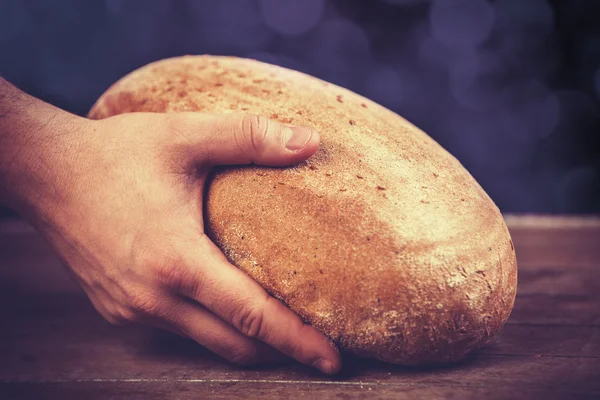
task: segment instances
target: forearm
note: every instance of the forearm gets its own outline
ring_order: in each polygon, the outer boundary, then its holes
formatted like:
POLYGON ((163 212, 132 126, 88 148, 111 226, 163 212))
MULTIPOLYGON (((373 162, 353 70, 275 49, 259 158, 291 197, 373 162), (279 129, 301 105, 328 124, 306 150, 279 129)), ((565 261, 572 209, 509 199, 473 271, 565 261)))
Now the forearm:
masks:
POLYGON ((71 157, 70 152, 78 135, 71 135, 80 127, 82 119, 24 93, 0 77, 0 202, 25 215, 35 211, 40 202, 57 204, 59 193, 55 186, 64 172, 61 163, 71 157))

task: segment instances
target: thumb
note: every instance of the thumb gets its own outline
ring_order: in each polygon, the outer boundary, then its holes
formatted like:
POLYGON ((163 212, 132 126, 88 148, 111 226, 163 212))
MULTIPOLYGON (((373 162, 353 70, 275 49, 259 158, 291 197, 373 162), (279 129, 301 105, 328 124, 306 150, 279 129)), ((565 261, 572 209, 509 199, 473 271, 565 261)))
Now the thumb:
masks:
POLYGON ((233 115, 205 115, 201 130, 199 147, 196 161, 203 161, 212 165, 255 164, 270 166, 284 166, 298 163, 306 159, 316 152, 319 144, 319 134, 313 129, 308 127, 287 125, 261 116, 232 114, 233 115))

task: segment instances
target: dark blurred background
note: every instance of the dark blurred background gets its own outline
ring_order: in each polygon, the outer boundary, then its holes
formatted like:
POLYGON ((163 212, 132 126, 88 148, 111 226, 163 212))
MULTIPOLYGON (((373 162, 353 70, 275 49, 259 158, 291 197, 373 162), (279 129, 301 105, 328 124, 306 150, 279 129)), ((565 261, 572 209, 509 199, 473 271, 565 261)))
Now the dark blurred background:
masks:
POLYGON ((102 92, 123 75, 153 60, 185 54, 222 54, 253 58, 296 69, 348 88, 386 106, 422 128, 457 157, 476 178, 504 212, 571 213, 600 213, 600 0, 210 0, 184 1, 142 0, 0 0, 0 74, 29 93, 69 111, 83 116, 102 92))

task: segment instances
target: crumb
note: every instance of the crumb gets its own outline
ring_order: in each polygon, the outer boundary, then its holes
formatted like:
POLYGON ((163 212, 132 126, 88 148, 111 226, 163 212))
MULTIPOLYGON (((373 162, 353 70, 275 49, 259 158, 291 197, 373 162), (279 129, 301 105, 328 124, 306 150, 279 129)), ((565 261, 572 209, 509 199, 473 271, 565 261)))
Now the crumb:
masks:
POLYGON ((349 120, 350 125, 354 125, 357 123, 353 120, 349 120))

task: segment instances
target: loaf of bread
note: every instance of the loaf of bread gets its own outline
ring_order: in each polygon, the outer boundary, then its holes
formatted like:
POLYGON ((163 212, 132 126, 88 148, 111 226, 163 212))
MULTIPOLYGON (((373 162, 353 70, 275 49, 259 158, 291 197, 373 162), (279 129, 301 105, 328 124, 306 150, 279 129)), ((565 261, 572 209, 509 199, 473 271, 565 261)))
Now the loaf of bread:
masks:
POLYGON ((348 90, 298 72, 247 59, 207 56, 186 56, 152 63, 122 78, 101 97, 88 114, 93 119, 134 111, 167 112, 189 111, 258 114, 290 124, 312 126, 321 133, 321 145, 317 153, 306 162, 292 168, 230 167, 218 172, 207 189, 205 223, 209 234, 232 262, 344 350, 362 356, 410 366, 458 361, 486 343, 507 320, 515 300, 517 272, 513 244, 498 208, 461 164, 426 134, 391 111, 348 90))

